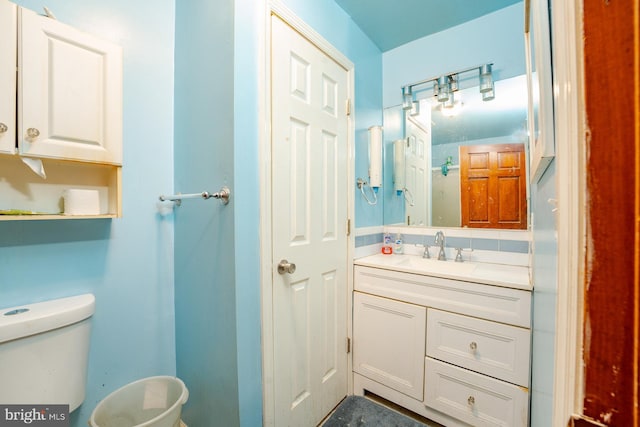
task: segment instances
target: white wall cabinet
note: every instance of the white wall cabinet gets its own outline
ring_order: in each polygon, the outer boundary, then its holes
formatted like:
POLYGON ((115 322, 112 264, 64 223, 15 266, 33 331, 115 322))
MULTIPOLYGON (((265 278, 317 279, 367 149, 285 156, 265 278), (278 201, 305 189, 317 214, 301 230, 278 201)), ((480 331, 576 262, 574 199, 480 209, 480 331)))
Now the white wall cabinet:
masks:
POLYGON ((42 16, 4 0, 0 1, 0 124, 0 159, 0 220, 19 219, 70 218, 61 215, 63 190, 71 188, 94 189, 100 193, 100 213, 89 217, 121 217, 122 113, 122 49, 118 46, 82 32, 58 21, 42 16), (22 162, 26 158, 42 161, 46 179, 36 175, 22 162))
POLYGON ((354 270, 354 321, 353 325, 354 391, 358 395, 369 391, 446 426, 500 426, 527 427, 528 421, 531 292, 523 290, 355 265, 354 270), (416 381, 421 381, 422 392, 416 392, 416 381), (423 365, 421 369, 415 368, 416 361, 423 365))
POLYGON ((0 59, 0 153, 5 153, 14 154, 16 145, 16 97, 17 83, 16 64, 15 59, 17 56, 17 6, 4 0, 0 2, 0 55, 3 55, 0 59))
POLYGON ((117 164, 122 164, 122 53, 120 47, 77 30, 58 21, 41 16, 30 10, 19 8, 19 31, 18 62, 19 66, 18 117, 18 146, 20 155, 117 164))

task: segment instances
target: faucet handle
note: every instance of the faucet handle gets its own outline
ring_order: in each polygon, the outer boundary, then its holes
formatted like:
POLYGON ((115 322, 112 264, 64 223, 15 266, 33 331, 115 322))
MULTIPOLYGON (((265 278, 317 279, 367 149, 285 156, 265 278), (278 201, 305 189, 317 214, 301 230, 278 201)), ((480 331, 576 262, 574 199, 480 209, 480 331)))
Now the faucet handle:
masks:
POLYGON ((422 257, 425 258, 430 259, 431 257, 429 250, 430 246, 426 244, 415 244, 416 247, 423 248, 423 252, 422 257))
POLYGON ((431 255, 429 251, 430 246, 425 244, 424 247, 423 258, 431 259, 431 255))
POLYGON ((455 258, 455 262, 463 262, 464 260, 462 256, 462 251, 468 252, 472 252, 474 250, 471 248, 462 248, 459 247, 454 249, 458 252, 457 253, 455 258))

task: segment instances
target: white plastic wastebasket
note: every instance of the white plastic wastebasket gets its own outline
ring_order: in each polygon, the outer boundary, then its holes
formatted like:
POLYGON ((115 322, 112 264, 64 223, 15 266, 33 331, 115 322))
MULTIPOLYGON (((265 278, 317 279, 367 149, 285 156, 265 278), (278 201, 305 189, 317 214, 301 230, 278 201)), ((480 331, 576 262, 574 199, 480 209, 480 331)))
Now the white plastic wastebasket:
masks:
POLYGON ((142 379, 131 383, 113 392, 103 399, 94 410, 89 421, 90 427, 179 427, 182 406, 188 399, 188 391, 184 383, 179 378, 168 376, 156 376, 142 379))

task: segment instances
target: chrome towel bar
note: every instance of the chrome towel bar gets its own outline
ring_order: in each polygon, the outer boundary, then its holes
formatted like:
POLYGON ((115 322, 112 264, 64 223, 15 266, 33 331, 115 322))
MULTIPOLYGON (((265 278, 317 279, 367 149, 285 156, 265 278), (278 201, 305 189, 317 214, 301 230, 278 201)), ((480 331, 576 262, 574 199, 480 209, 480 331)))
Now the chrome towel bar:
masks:
POLYGON ((176 205, 180 206, 182 199, 189 199, 200 198, 205 199, 214 198, 219 199, 226 206, 229 202, 230 195, 231 193, 228 187, 224 186, 219 191, 215 193, 203 192, 199 193, 183 194, 179 193, 174 195, 167 196, 163 195, 158 196, 160 201, 174 201, 176 205))

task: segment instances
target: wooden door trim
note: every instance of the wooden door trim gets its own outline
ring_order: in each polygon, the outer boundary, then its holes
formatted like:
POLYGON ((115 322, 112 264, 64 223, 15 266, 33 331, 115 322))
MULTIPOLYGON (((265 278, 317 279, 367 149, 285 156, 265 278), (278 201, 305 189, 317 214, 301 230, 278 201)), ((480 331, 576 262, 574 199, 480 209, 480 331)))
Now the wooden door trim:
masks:
POLYGON ((588 270, 585 300, 585 323, 588 327, 583 348, 585 366, 584 399, 584 415, 609 425, 638 427, 638 364, 640 292, 638 285, 639 256, 638 223, 640 130, 638 124, 640 89, 638 76, 640 72, 639 7, 637 0, 624 0, 615 2, 584 2, 585 104, 590 133, 587 143, 589 154, 587 165, 589 243, 587 247, 588 270))
POLYGON ((551 2, 551 14, 554 87, 572 89, 555 91, 553 101, 556 155, 556 193, 558 202, 557 221, 557 263, 558 267, 556 313, 553 403, 552 426, 566 426, 573 414, 582 412, 583 380, 582 348, 583 330, 584 265, 586 234, 585 209, 586 205, 586 152, 584 147, 586 130, 584 104, 582 25, 582 0, 571 0, 563 2, 551 2))

